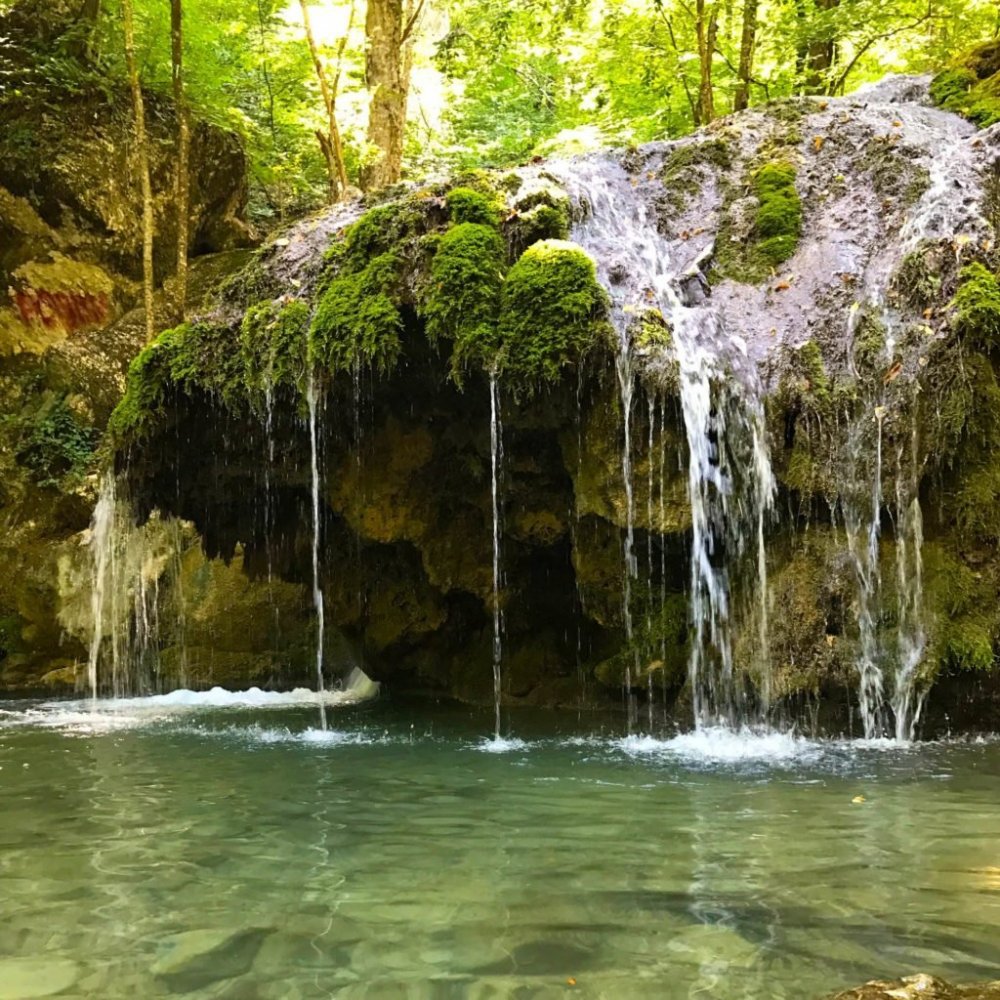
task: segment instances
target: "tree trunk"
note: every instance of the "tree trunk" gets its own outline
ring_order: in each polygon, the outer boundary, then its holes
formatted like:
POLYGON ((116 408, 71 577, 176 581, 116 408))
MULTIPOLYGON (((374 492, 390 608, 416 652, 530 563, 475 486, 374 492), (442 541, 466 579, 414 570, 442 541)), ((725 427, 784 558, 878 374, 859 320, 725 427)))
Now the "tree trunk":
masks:
POLYGON ((175 309, 177 321, 183 321, 186 307, 189 234, 189 163, 190 131, 183 76, 183 23, 182 0, 171 0, 172 80, 178 127, 177 134, 177 171, 176 194, 177 230, 177 252, 175 309))
POLYGON ((698 124, 707 125, 715 118, 712 70, 718 30, 717 11, 714 0, 696 0, 696 31, 699 54, 700 77, 698 99, 698 124))
POLYGON ((738 84, 734 97, 733 110, 738 111, 744 110, 749 106, 750 92, 750 85, 753 71, 757 26, 758 0, 745 0, 743 12, 741 42, 738 73, 738 84))
POLYGON ((362 170, 362 187, 367 190, 386 186, 398 182, 401 176, 403 147, 412 58, 412 36, 425 0, 408 0, 404 13, 403 0, 369 0, 366 17, 366 71, 367 87, 371 96, 367 138, 379 151, 377 159, 362 170))
MULTIPOLYGON (((338 201, 348 186, 348 181, 343 153, 342 140, 336 116, 337 87, 340 75, 339 66, 334 86, 330 84, 324 63, 317 46, 312 28, 306 0, 300 0, 300 4, 306 36, 323 99, 328 121, 328 131, 326 135, 317 131, 317 137, 327 165, 330 204, 338 201)), ((338 61, 342 55, 347 39, 346 33, 339 47, 338 61)), ((353 3, 350 14, 353 21, 353 3)))
POLYGON ((835 26, 827 22, 826 13, 837 8, 840 4, 840 0, 814 0, 815 15, 819 18, 819 31, 814 31, 807 48, 805 92, 809 94, 824 94, 828 91, 830 71, 835 61, 837 50, 837 43, 835 26))
POLYGON ((155 337, 153 251, 154 227, 153 204, 149 166, 144 104, 135 49, 135 40, 133 0, 122 0, 126 60, 135 117, 135 132, 143 206, 143 280, 147 343, 155 337))

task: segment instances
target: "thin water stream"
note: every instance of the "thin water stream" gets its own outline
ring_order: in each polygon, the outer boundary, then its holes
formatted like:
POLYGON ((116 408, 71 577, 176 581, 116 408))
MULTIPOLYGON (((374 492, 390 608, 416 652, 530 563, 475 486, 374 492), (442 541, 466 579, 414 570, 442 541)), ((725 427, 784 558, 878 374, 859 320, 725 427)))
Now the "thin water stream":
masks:
POLYGON ((311 371, 307 383, 307 402, 308 406, 311 465, 312 543, 311 551, 312 563, 313 598, 316 615, 316 690, 321 730, 326 730, 327 726, 324 689, 325 606, 320 574, 320 562, 321 510, 318 432, 318 404, 314 377, 311 371))

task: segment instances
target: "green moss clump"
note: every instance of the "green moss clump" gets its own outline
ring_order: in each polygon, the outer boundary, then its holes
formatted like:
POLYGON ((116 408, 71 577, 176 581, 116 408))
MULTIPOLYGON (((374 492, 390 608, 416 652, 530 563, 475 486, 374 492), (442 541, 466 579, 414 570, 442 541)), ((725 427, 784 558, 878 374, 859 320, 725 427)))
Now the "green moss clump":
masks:
POLYGON ((605 320, 606 296, 598 282, 594 262, 580 247, 564 241, 549 240, 536 243, 528 249, 511 269, 502 288, 496 360, 499 369, 519 381, 554 380, 564 366, 574 362, 599 343, 607 331, 605 320))
POLYGON ((253 306, 245 313, 241 326, 240 340, 245 370, 245 381, 248 391, 262 393, 271 387, 282 385, 299 386, 306 375, 310 313, 308 305, 302 300, 281 301, 274 300, 253 306))
POLYGON ((1000 283, 995 275, 980 263, 974 263, 962 269, 959 275, 961 283, 950 305, 954 312, 954 324, 957 331, 969 341, 984 347, 990 347, 1000 341, 1000 283))
POLYGON ((501 220, 503 207, 498 199, 466 187, 455 187, 446 196, 446 202, 452 223, 456 225, 467 224, 475 224, 485 226, 498 226, 501 220))
POLYGON ((400 243, 408 237, 422 233, 425 221, 425 210, 417 197, 410 198, 374 207, 361 216, 348 230, 342 244, 335 244, 331 249, 333 263, 339 264, 341 271, 345 269, 355 272, 363 270, 373 258, 392 252, 398 252, 400 243))
POLYGON ((859 321, 856 329, 852 346, 854 365, 860 373, 880 372, 885 368, 887 360, 886 354, 887 350, 886 331, 881 321, 870 313, 866 311, 859 321))
POLYGON ((431 341, 446 337, 454 342, 452 358, 453 372, 457 379, 468 359, 495 349, 505 257, 504 243, 496 229, 489 226, 468 222, 453 227, 442 238, 432 262, 430 290, 423 308, 427 334, 431 341))
POLYGON ((330 372, 349 371, 362 364, 374 366, 384 373, 393 367, 401 349, 400 334, 404 323, 398 306, 404 261, 398 254, 388 252, 375 257, 359 272, 343 274, 332 281, 322 295, 315 311, 309 331, 309 356, 330 372))
POLYGON ((796 171, 793 165, 785 161, 776 161, 762 166, 751 176, 751 188, 758 201, 750 240, 735 237, 732 222, 728 216, 723 219, 716 242, 715 272, 718 276, 750 284, 756 284, 766 280, 776 267, 794 255, 801 235, 803 219, 801 202, 795 185, 796 171))
POLYGON ((955 63, 938 74, 931 83, 930 92, 932 100, 942 108, 962 115, 981 127, 985 128, 1000 121, 1000 41, 993 40, 974 47, 958 58, 955 63))
POLYGON ((941 666, 952 669, 978 671, 990 671, 995 663, 992 635, 984 623, 974 618, 968 618, 960 621, 951 622, 946 626, 942 638, 941 666))
POLYGON ((758 200, 755 229, 759 239, 757 251, 762 258, 773 267, 789 259, 795 252, 802 229, 802 207, 795 185, 796 170, 788 162, 777 162, 762 166, 753 177, 753 188, 758 200))

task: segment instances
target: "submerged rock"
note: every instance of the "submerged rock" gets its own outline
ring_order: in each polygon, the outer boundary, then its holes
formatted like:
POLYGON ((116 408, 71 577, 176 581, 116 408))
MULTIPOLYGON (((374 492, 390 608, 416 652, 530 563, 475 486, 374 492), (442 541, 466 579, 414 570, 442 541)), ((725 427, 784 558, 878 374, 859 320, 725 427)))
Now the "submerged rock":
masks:
POLYGON ((935 977, 925 974, 916 974, 899 980, 887 981, 872 981, 860 987, 830 996, 829 1000, 993 1000, 1000 997, 1000 981, 975 985, 955 986, 935 977))

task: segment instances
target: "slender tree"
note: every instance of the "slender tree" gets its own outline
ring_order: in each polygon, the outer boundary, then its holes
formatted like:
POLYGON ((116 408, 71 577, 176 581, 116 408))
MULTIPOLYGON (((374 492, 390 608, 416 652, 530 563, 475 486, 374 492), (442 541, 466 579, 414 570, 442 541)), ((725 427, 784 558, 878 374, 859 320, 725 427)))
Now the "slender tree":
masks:
POLYGON ((352 0, 347 29, 338 44, 336 70, 332 83, 329 78, 312 29, 307 0, 299 0, 306 36, 327 115, 327 131, 316 130, 316 136, 327 165, 329 197, 331 203, 338 201, 346 191, 348 182, 341 135, 336 115, 336 106, 342 69, 344 51, 353 22, 355 5, 352 0))
POLYGON ((718 31, 718 12, 715 0, 696 0, 696 18, 695 22, 700 72, 699 80, 697 125, 705 125, 715 119, 713 75, 713 63, 716 52, 718 31))
POLYGON ((744 0, 738 72, 738 80, 733 102, 734 111, 744 110, 749 106, 750 92, 750 85, 752 81, 758 21, 758 0, 744 0))
POLYGON ((136 55, 133 0, 122 0, 126 64, 132 96, 135 124, 135 134, 143 207, 143 279, 147 342, 155 337, 153 251, 154 229, 153 202, 150 175, 144 104, 136 55))
POLYGON ((368 0, 366 19, 366 82, 371 97, 367 138, 379 151, 375 160, 363 168, 361 178, 363 188, 367 190, 386 186, 397 182, 401 178, 403 146, 412 64, 412 46, 414 33, 426 0, 396 0, 368 0))
POLYGON ((189 165, 190 129, 183 74, 183 19, 182 0, 171 0, 171 44, 173 93, 177 120, 177 176, 176 183, 177 249, 175 309, 178 320, 183 320, 186 306, 189 233, 189 165))

